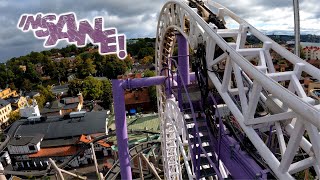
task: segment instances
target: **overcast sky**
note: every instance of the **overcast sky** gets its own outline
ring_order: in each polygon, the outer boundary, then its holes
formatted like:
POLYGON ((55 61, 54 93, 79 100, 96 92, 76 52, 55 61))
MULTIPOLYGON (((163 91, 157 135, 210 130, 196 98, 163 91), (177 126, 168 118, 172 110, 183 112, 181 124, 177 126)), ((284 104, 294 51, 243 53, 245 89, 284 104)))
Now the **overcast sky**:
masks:
MULTIPOLYGON (((155 37, 158 15, 163 5, 166 1, 164 0, 49 0, 0 0, 0 62, 3 62, 13 57, 17 57, 27 54, 32 51, 40 51, 45 49, 43 46, 43 40, 39 40, 34 37, 32 32, 24 33, 16 28, 20 15, 24 13, 35 14, 39 12, 46 13, 54 13, 58 14, 68 12, 75 12, 78 19, 87 19, 91 20, 96 16, 104 16, 105 27, 116 27, 120 33, 126 34, 127 38, 148 37, 155 37)), ((286 34, 292 34, 293 30, 293 21, 292 0, 216 0, 230 9, 259 29, 267 33, 286 34)), ((301 34, 315 34, 320 35, 320 6, 318 0, 300 0, 301 34)), ((65 46, 65 43, 60 42, 58 46, 65 46)))

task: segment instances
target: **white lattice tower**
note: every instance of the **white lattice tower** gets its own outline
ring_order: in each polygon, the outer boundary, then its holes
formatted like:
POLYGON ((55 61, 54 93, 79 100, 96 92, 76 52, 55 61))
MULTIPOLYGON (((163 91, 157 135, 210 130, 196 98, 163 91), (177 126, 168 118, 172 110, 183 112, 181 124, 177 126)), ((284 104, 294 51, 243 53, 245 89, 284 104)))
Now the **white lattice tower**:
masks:
POLYGON ((186 142, 186 131, 183 125, 183 113, 181 113, 176 101, 175 98, 170 98, 166 100, 165 109, 163 113, 164 117, 163 121, 161 121, 162 126, 161 133, 163 138, 162 141, 163 152, 164 166, 165 175, 166 179, 182 179, 180 160, 180 157, 183 157, 184 162, 187 173, 188 173, 189 179, 193 179, 194 176, 191 170, 188 160, 190 160, 190 157, 188 157, 189 152, 185 150, 188 149, 188 144, 182 142, 186 142))
MULTIPOLYGON (((203 18, 198 15, 197 10, 188 6, 187 2, 183 1, 168 1, 164 6, 159 17, 156 47, 156 55, 157 71, 159 75, 162 68, 162 63, 172 54, 172 45, 174 41, 174 32, 178 32, 188 39, 191 49, 196 50, 199 43, 205 44, 206 48, 206 59, 209 78, 232 113, 240 126, 257 150, 266 163, 279 179, 293 179, 292 174, 313 166, 318 176, 320 176, 319 164, 320 160, 320 141, 318 128, 320 128, 320 105, 314 105, 314 100, 307 96, 300 82, 302 74, 306 74, 316 79, 320 80, 320 70, 314 67, 290 52, 266 36, 232 12, 226 8, 216 3, 206 2, 206 5, 215 9, 218 16, 222 21, 231 19, 238 23, 239 28, 235 29, 218 29, 215 25, 207 23, 203 18), (260 137, 254 129, 268 127, 274 124, 281 152, 281 158, 276 158, 275 156, 260 137), (271 55, 271 49, 283 58, 292 63, 294 67, 292 71, 276 72, 271 55), (267 104, 269 102, 278 108, 271 114, 258 118, 254 117, 259 100, 263 101, 267 104), (244 46, 247 38, 248 33, 255 36, 264 44, 259 48, 248 48, 244 46), (212 70, 215 66, 222 62, 226 63, 223 77, 221 79, 212 70), (305 151, 309 156, 298 162, 292 162, 299 147, 305 151), (220 47, 225 53, 215 58, 214 54, 217 47, 220 47), (240 96, 240 106, 233 100, 235 95, 240 96), (279 83, 283 81, 289 81, 289 87, 284 87, 279 83), (249 61, 253 58, 259 59, 257 65, 254 65, 249 61), (283 134, 287 134, 291 137, 286 144, 283 134), (224 38, 234 38, 235 42, 226 42, 224 38), (236 84, 231 86, 232 77, 234 77, 236 84), (310 137, 310 141, 304 137, 305 132, 310 137)), ((159 97, 159 104, 163 107, 164 98, 159 97)), ((164 92, 159 87, 158 93, 164 92)), ((162 113, 164 108, 159 108, 162 113)))

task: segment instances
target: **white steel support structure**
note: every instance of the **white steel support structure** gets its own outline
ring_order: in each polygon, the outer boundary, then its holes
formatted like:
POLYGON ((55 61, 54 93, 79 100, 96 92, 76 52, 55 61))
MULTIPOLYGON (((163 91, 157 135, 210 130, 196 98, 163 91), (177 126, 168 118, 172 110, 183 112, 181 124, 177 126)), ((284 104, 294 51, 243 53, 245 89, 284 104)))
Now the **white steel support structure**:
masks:
MULTIPOLYGON (((218 29, 215 25, 207 23, 202 17, 198 15, 197 10, 189 7, 186 1, 168 1, 164 6, 159 17, 156 46, 156 55, 157 71, 159 76, 162 69, 162 64, 172 53, 173 32, 178 32, 184 36, 188 41, 192 49, 196 50, 199 43, 205 44, 206 48, 206 56, 208 75, 211 81, 227 105, 240 126, 270 168, 279 179, 293 179, 292 174, 313 166, 319 177, 320 148, 319 133, 318 128, 320 128, 320 106, 315 106, 313 100, 306 95, 300 82, 302 74, 311 76, 316 79, 320 80, 320 70, 302 60, 263 34, 245 21, 229 10, 221 5, 210 1, 205 3, 207 7, 213 8, 220 19, 224 22, 228 19, 232 19, 239 24, 239 29, 218 29), (278 158, 274 155, 254 129, 258 127, 269 126, 275 125, 277 137, 278 139, 282 157, 278 158), (279 107, 279 112, 270 114, 266 116, 258 118, 254 117, 259 100, 265 101, 270 97, 279 107), (293 71, 276 72, 271 54, 272 49, 284 59, 293 64, 293 71), (249 48, 244 46, 247 38, 248 33, 258 38, 264 45, 260 48, 249 48), (222 62, 226 63, 223 77, 219 78, 216 73, 209 71, 222 62), (298 162, 293 162, 294 157, 299 147, 303 149, 309 156, 298 162), (216 59, 214 55, 216 47, 219 47, 225 52, 216 59), (234 95, 240 96, 240 108, 234 101, 234 95), (258 60, 258 64, 254 65, 248 60, 255 56, 258 60), (290 138, 288 142, 284 142, 283 133, 289 134, 290 138), (289 81, 289 86, 285 87, 280 84, 281 81, 289 81), (226 42, 224 38, 228 37, 233 38, 235 42, 226 42), (311 140, 309 142, 304 136, 306 131, 311 140), (232 77, 234 77, 235 85, 231 86, 232 77), (250 86, 246 85, 245 80, 250 82, 250 86), (243 76, 247 78, 241 78, 243 76)), ((167 119, 165 114, 169 113, 164 107, 164 99, 158 96, 160 116, 164 122, 167 119)), ((174 143, 170 144, 168 140, 173 141, 174 135, 168 136, 163 141, 165 144, 164 151, 171 152, 170 145, 178 146, 174 143)), ((169 127, 168 131, 163 129, 165 135, 175 131, 169 127)), ((159 95, 162 89, 158 88, 159 95)), ((172 152, 177 151, 176 146, 172 152)), ((168 159, 166 163, 172 162, 168 159)), ((173 163, 177 162, 175 158, 173 163)))
POLYGON ((183 113, 181 113, 175 98, 171 98, 166 100, 165 107, 165 113, 163 113, 164 117, 163 121, 161 121, 162 141, 163 158, 165 163, 164 170, 166 179, 182 179, 181 169, 180 162, 180 157, 182 157, 184 162, 187 173, 190 180, 194 178, 194 175, 188 161, 190 158, 189 152, 185 150, 188 149, 188 144, 182 142, 186 142, 186 131, 184 125, 183 113))

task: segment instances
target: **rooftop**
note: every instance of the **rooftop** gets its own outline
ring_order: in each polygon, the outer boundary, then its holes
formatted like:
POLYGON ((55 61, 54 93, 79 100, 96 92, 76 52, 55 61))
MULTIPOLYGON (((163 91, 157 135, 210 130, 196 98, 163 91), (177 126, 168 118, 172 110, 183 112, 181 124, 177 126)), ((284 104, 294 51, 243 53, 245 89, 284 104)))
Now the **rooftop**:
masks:
POLYGON ((27 136, 17 137, 11 138, 8 144, 14 146, 24 146, 28 144, 32 144, 36 145, 37 144, 43 139, 44 135, 42 134, 37 134, 33 136, 27 136))
POLYGON ((2 108, 10 104, 11 103, 5 100, 1 99, 0 100, 0 108, 2 108))
MULTIPOLYGON (((84 117, 78 118, 65 118, 47 119, 46 121, 33 124, 28 124, 27 121, 18 127, 15 134, 23 136, 32 136, 39 133, 44 134, 44 139, 53 139, 71 137, 80 136, 83 134, 106 133, 107 115, 105 111, 98 112, 87 112, 84 117)), ((18 120, 14 124, 19 122, 18 120)))
POLYGON ((54 157, 69 156, 73 155, 77 152, 78 148, 75 146, 65 146, 61 147, 45 148, 41 148, 37 153, 31 154, 29 156, 30 158, 45 157, 54 157))

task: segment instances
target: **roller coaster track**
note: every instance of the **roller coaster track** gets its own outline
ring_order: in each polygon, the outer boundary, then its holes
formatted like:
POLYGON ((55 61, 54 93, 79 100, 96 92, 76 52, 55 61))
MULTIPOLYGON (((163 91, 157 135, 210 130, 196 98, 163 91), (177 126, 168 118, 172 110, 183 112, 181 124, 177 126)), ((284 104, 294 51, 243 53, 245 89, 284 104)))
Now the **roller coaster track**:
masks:
MULTIPOLYGON (((62 169, 66 167, 72 160, 81 154, 87 149, 89 149, 91 148, 90 143, 92 143, 94 144, 101 140, 106 139, 108 139, 116 136, 116 134, 115 132, 111 132, 107 135, 99 136, 91 141, 84 144, 77 152, 62 163, 57 166, 62 169)), ((48 170, 36 171, 18 171, 0 170, 1 175, 2 174, 7 174, 23 176, 36 176, 36 177, 48 175, 56 173, 51 170, 52 169, 46 169, 48 170)), ((131 130, 127 133, 138 135, 145 134, 151 134, 155 135, 160 133, 151 131, 144 130, 131 130)), ((134 149, 136 148, 131 148, 134 149)))
MULTIPOLYGON (((213 89, 218 93, 230 110, 236 122, 264 162, 278 179, 293 179, 293 174, 312 167, 317 175, 320 176, 319 164, 320 160, 320 143, 319 138, 320 118, 320 106, 315 104, 313 99, 308 97, 299 81, 307 75, 320 81, 320 70, 296 56, 272 40, 228 9, 219 4, 208 1, 167 1, 162 9, 159 18, 156 39, 156 55, 157 74, 171 76, 174 72, 170 71, 172 64, 170 57, 172 56, 177 34, 184 36, 187 40, 191 49, 197 54, 204 47, 204 57, 200 68, 204 69, 206 76, 202 74, 202 78, 207 78, 213 89), (268 129, 276 135, 276 145, 280 150, 280 155, 276 156, 258 132, 268 129), (272 50, 293 65, 293 70, 286 70, 282 72, 276 72, 271 54, 272 50), (252 48, 244 46, 248 35, 252 35, 259 39, 264 45, 260 48, 252 48), (270 114, 260 117, 255 116, 260 101, 270 110, 270 114), (239 24, 237 29, 224 29, 220 22, 226 22, 229 18, 239 24), (216 72, 217 66, 225 63, 224 73, 220 75, 216 72), (295 157, 299 149, 303 150, 307 155, 297 160, 295 157), (255 57, 259 62, 255 65, 249 61, 255 57), (282 81, 289 81, 289 86, 281 86, 282 81)), ((176 131, 177 135, 170 135, 170 131, 166 130, 168 123, 162 123, 162 138, 163 155, 165 166, 165 174, 167 179, 181 179, 179 159, 171 159, 172 155, 179 157, 179 153, 192 161, 192 168, 186 171, 193 171, 189 175, 189 179, 201 177, 197 171, 199 166, 196 153, 190 146, 200 147, 200 151, 206 152, 203 147, 199 128, 195 110, 191 110, 191 118, 194 122, 194 133, 185 137, 189 145, 189 153, 185 154, 183 149, 176 146, 185 145, 184 141, 180 142, 182 134, 187 132, 186 121, 186 111, 177 108, 171 109, 166 108, 173 102, 168 102, 165 92, 169 87, 157 86, 159 114, 162 122, 167 122, 169 116, 174 119, 169 124, 171 129, 176 131), (172 146, 164 137, 168 137, 172 146), (192 137, 198 141, 190 141, 192 137), (180 121, 184 121, 184 125, 181 125, 180 121), (184 130, 178 129, 185 126, 184 130)), ((221 174, 219 169, 214 176, 220 178, 221 174)), ((210 167, 214 169, 214 162, 210 162, 210 167)))
MULTIPOLYGON (((141 143, 135 146, 129 150, 130 157, 130 161, 131 161, 141 153, 145 152, 147 150, 154 149, 152 148, 160 147, 161 143, 162 142, 157 140, 155 141, 150 141, 141 143)), ((105 179, 111 180, 116 179, 120 172, 120 165, 119 160, 117 160, 107 173, 105 176, 105 179)))

